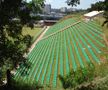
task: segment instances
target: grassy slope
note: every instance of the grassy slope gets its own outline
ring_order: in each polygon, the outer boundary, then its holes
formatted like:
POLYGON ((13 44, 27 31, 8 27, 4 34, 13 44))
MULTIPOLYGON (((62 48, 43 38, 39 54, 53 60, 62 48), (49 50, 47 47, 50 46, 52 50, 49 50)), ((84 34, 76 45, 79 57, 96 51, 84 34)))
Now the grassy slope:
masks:
MULTIPOLYGON (((108 66, 108 62, 106 61, 104 62, 99 66, 96 67, 94 73, 95 71, 95 76, 96 76, 94 80, 91 82, 85 83, 79 86, 75 89, 73 90, 80 90, 84 89, 84 90, 88 89, 93 90, 99 90, 97 89, 103 90, 107 90, 108 89, 107 84, 108 86, 108 79, 107 81, 108 77, 108 70, 107 72, 108 66)), ((101 26, 103 23, 105 19, 102 17, 99 17, 95 18, 96 23, 97 23, 101 26)), ((103 32, 106 36, 108 41, 108 27, 107 26, 103 26, 105 27, 102 27, 103 32)))
POLYGON ((32 38, 32 43, 34 43, 34 42, 43 31, 42 28, 38 28, 34 27, 32 30, 30 27, 25 27, 27 26, 23 27, 22 34, 25 35, 30 35, 33 39, 32 38))
MULTIPOLYGON (((102 64, 104 65, 100 66, 98 71, 99 71, 101 76, 106 77, 104 76, 108 75, 108 71, 106 71, 108 68, 108 62, 106 61, 107 64, 102 64)), ((101 15, 100 17, 98 17, 94 20, 100 25, 102 25, 105 20, 101 15)), ((105 27, 102 27, 103 32, 106 36, 106 37, 108 41, 108 27, 107 26, 103 26, 105 27)), ((106 48, 107 50, 107 47, 106 48)), ((108 58, 107 57, 107 59, 108 59, 108 58)))
POLYGON ((23 35, 27 35, 28 34, 33 37, 35 37, 35 35, 39 33, 41 30, 41 28, 34 28, 32 29, 28 27, 24 27, 22 33, 23 35))
MULTIPOLYGON (((105 81, 105 79, 102 78, 107 78, 108 79, 108 72, 107 69, 108 69, 108 62, 107 61, 102 63, 100 66, 98 65, 96 66, 96 68, 95 68, 95 76, 97 77, 94 79, 95 84, 94 84, 95 86, 94 86, 94 89, 98 90, 98 88, 100 88, 100 90, 103 90, 104 89, 104 87, 108 88, 108 87, 105 86, 105 85, 108 85, 107 83, 108 83, 108 81, 105 81), (102 84, 102 83, 98 83, 99 80, 102 79, 102 81, 103 83, 105 82, 105 84, 102 84)), ((95 19, 96 23, 98 23, 101 26, 103 23, 105 19, 103 17, 98 17, 95 19)), ((108 27, 107 26, 102 27, 103 32, 106 36, 108 40, 108 27)), ((86 83, 82 85, 82 87, 86 85, 86 83)), ((80 17, 83 17, 83 16, 80 16, 80 17)), ((77 90, 80 90, 81 88, 77 90)), ((73 14, 72 16, 74 16, 73 14)), ((88 86, 89 87, 89 85, 88 86)), ((77 16, 77 15, 76 16, 77 16)), ((78 15, 79 16, 79 15, 78 15)), ((88 83, 87 83, 88 84, 88 83)), ((87 89, 87 88, 86 88, 87 89)), ((89 88, 88 88, 89 89, 89 88)), ((92 89, 93 89, 93 88, 92 89)))
MULTIPOLYGON (((99 68, 96 68, 95 72, 97 76, 102 76, 102 77, 108 74, 108 70, 107 72, 108 66, 107 65, 108 63, 105 63, 99 66, 97 67, 99 68)), ((25 31, 23 31, 24 35, 29 34, 32 36, 34 36, 39 32, 40 28, 36 29, 36 28, 32 30, 29 29, 31 28, 28 28, 24 27, 25 31), (27 30, 27 31, 26 32, 26 30, 27 30), (36 31, 35 32, 35 30, 36 30, 36 31)), ((104 31, 104 32, 108 37, 108 32, 106 27, 103 27, 104 31)), ((102 21, 100 22, 96 21, 99 23, 100 23, 101 26, 102 21)), ((49 88, 48 87, 48 89, 49 89, 49 88)))
MULTIPOLYGON (((102 25, 105 20, 102 16, 100 17, 98 17, 94 20, 100 25, 102 25)), ((107 38, 108 40, 108 27, 105 25, 106 26, 102 27, 103 31, 107 38)))

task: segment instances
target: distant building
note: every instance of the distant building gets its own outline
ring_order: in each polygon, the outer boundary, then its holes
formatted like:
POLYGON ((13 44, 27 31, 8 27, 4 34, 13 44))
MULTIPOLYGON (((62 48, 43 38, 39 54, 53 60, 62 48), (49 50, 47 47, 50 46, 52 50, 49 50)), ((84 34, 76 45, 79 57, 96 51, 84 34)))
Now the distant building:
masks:
POLYGON ((66 13, 67 11, 67 7, 62 7, 60 10, 61 12, 66 13))
POLYGON ((69 8, 68 7, 67 12, 72 12, 78 10, 75 8, 69 8))
POLYGON ((53 8, 52 7, 51 12, 60 13, 60 9, 57 9, 53 8))
POLYGON ((50 4, 46 4, 43 11, 44 11, 45 14, 50 14, 51 12, 51 5, 50 4))
POLYGON ((45 26, 51 26, 58 22, 58 20, 40 20, 39 23, 40 25, 45 26))
POLYGON ((90 12, 86 14, 84 14, 84 17, 86 21, 88 21, 94 19, 95 17, 103 15, 103 11, 93 11, 91 12, 90 12))

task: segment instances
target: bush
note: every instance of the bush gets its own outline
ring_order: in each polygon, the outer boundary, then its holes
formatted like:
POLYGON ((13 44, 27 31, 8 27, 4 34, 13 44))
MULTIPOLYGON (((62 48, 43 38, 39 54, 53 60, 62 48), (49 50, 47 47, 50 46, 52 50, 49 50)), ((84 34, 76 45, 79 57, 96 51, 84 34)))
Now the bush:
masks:
POLYGON ((107 76, 103 78, 100 78, 91 82, 83 84, 80 85, 73 89, 76 90, 108 90, 108 76, 107 76))
POLYGON ((20 81, 16 81, 13 79, 11 79, 11 83, 10 86, 6 85, 0 87, 0 90, 39 90, 39 89, 44 87, 42 86, 38 83, 35 81, 31 84, 32 83, 30 83, 26 80, 25 82, 21 80, 20 81))
POLYGON ((88 67, 90 68, 85 69, 87 68, 83 68, 76 71, 77 72, 72 71, 66 76, 62 77, 64 76, 59 75, 59 78, 61 81, 64 89, 69 88, 73 88, 80 84, 84 83, 85 82, 92 81, 93 80, 95 76, 94 71, 94 67, 88 67))
POLYGON ((35 81, 32 83, 28 82, 27 80, 25 81, 20 81, 22 80, 18 81, 12 80, 12 89, 10 90, 38 90, 39 88, 43 88, 42 87, 39 83, 35 81))

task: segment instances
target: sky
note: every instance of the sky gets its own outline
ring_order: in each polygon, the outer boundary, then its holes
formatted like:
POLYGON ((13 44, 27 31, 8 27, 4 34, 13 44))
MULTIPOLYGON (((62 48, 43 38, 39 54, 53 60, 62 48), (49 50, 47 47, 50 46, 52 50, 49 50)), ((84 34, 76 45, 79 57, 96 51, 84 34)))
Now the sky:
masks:
MULTIPOLYGON (((51 4, 52 8, 59 8, 64 7, 70 7, 68 6, 67 6, 66 1, 67 0, 46 0, 45 4, 46 3, 47 4, 51 4)), ((102 0, 80 0, 80 5, 79 5, 76 7, 74 8, 82 9, 80 8, 85 9, 86 9, 90 7, 91 4, 96 2, 99 1, 104 1, 102 0)))
MULTIPOLYGON (((47 4, 51 4, 51 7, 54 8, 68 7, 68 8, 70 7, 66 4, 66 0, 46 0, 45 3, 47 4)), ((80 5, 79 5, 76 7, 73 8, 82 9, 86 9, 90 7, 91 5, 92 4, 99 1, 105 1, 103 0, 80 0, 80 5)), ((26 1, 30 1, 32 0, 28 0, 26 1)))

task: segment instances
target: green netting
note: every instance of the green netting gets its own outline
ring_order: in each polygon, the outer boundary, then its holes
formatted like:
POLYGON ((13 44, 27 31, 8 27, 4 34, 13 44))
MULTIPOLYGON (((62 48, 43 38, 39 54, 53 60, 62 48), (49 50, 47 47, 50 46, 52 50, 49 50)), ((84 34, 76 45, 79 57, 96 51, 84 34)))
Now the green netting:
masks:
POLYGON ((74 22, 78 21, 72 18, 70 18, 68 19, 56 24, 50 28, 49 29, 44 36, 50 35, 51 34, 64 28, 70 25, 71 24, 76 23, 74 22))
MULTIPOLYGON (((96 63, 100 63, 100 60, 98 56, 99 52, 103 50, 100 49, 105 46, 102 41, 103 40, 102 37, 100 37, 102 34, 101 30, 98 25, 95 24, 95 22, 91 21, 87 23, 81 22, 71 27, 66 29, 66 30, 56 34, 52 36, 42 40, 39 42, 28 56, 28 60, 31 64, 30 70, 29 68, 27 72, 28 74, 24 76, 23 76, 20 74, 26 71, 26 69, 22 64, 22 68, 19 68, 15 76, 15 79, 18 80, 23 79, 21 80, 26 81, 26 79, 28 79, 28 83, 33 83, 33 81, 38 81, 42 84, 46 84, 50 85, 50 84, 55 87, 58 85, 58 74, 62 75, 62 76, 69 73, 70 72, 70 68, 72 65, 72 68, 75 72, 77 69, 79 65, 82 68, 86 68, 86 64, 92 64, 92 61, 93 59, 96 63), (92 60, 90 59, 92 58, 92 60), (87 51, 89 52, 86 52, 87 51)), ((76 20, 72 19, 68 19, 64 21, 55 25, 52 27, 46 32, 45 36, 50 35, 50 34, 60 30, 67 26, 76 22, 76 20)))

